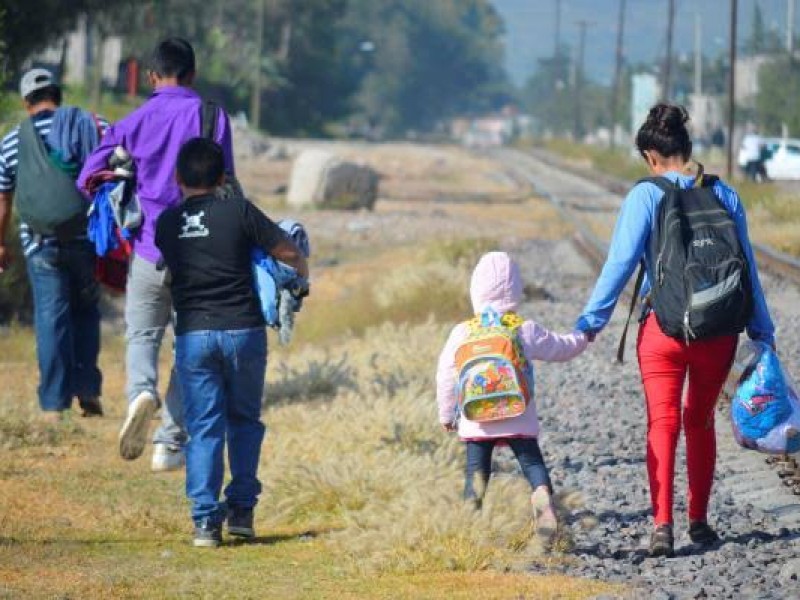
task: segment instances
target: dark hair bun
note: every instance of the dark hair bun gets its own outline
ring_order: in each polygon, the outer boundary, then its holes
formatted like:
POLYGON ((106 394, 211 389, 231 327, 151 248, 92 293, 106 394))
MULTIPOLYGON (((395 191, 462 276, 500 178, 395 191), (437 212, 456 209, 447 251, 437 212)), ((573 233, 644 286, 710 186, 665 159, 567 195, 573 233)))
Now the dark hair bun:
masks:
POLYGON ((688 113, 684 107, 679 105, 671 105, 662 103, 654 106, 650 109, 647 119, 648 125, 665 132, 676 132, 685 129, 685 125, 689 121, 689 117, 688 113))
POLYGON ((680 155, 687 161, 691 154, 692 146, 690 136, 686 125, 689 120, 689 115, 684 106, 660 103, 651 108, 645 121, 638 132, 636 139, 637 147, 641 153, 647 150, 655 150, 665 157, 680 155))

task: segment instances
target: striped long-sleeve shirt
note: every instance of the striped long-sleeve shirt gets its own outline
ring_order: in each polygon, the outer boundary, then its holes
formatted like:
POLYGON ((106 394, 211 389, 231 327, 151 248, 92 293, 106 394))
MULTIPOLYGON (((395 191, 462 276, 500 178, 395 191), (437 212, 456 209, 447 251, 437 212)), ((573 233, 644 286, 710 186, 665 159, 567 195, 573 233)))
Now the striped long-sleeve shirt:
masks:
MULTIPOLYGON (((18 125, 0 140, 0 192, 13 192, 16 186, 16 179, 18 167, 19 141, 20 126, 18 125)), ((54 243, 55 238, 45 237, 34 235, 29 226, 21 221, 20 226, 20 239, 24 254, 28 255, 36 249, 40 243, 54 243)), ((33 119, 36 130, 46 145, 52 126, 54 111, 45 110, 34 115, 33 119)), ((109 125, 105 119, 97 117, 98 126, 103 134, 109 125)))

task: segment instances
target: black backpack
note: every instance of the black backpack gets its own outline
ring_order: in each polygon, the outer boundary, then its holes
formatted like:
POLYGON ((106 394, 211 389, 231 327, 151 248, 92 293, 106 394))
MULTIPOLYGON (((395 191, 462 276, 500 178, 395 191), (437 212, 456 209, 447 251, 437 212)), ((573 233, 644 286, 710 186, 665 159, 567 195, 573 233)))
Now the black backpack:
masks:
MULTIPOLYGON (((662 330, 669 336, 686 341, 739 333, 744 329, 752 314, 754 301, 748 263, 737 234, 736 223, 714 193, 715 176, 704 175, 700 185, 684 189, 663 177, 646 178, 639 181, 653 183, 665 192, 657 212, 649 238, 649 253, 652 261, 651 286, 648 301, 662 330)), ((635 285, 634 300, 638 295, 643 273, 643 264, 635 285)), ((621 362, 624 334, 618 358, 621 362)))

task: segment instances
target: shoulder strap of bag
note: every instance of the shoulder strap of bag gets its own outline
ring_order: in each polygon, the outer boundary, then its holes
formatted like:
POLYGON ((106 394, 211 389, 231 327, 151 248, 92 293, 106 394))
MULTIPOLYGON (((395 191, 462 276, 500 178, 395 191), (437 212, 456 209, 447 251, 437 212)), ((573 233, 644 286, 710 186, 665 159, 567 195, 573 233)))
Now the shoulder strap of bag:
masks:
POLYGON ((218 105, 212 101, 203 99, 202 103, 201 114, 201 133, 202 137, 213 140, 215 140, 216 134, 216 128, 218 116, 218 105))
POLYGON ((636 182, 637 186, 640 183, 651 183, 659 187, 662 191, 666 192, 671 190, 680 189, 677 185, 667 178, 662 176, 647 177, 640 179, 636 182))
POLYGON ((33 117, 29 117, 20 124, 19 133, 19 139, 20 145, 24 144, 27 151, 35 153, 44 159, 49 159, 49 155, 42 139, 37 130, 33 117))
POLYGON ((628 314, 620 341, 617 353, 617 363, 624 363, 624 355, 627 333, 630 323, 631 317, 635 309, 639 294, 642 285, 645 272, 645 264, 643 260, 640 263, 639 269, 635 283, 628 314))

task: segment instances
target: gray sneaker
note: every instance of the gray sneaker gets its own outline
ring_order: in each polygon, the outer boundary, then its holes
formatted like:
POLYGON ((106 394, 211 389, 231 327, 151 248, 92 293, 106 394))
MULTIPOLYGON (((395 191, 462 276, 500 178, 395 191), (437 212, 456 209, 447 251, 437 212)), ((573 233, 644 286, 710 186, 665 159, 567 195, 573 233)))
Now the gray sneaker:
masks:
POLYGON ((227 516, 228 532, 232 535, 245 538, 251 538, 255 537, 255 533, 253 524, 254 518, 254 513, 253 508, 229 507, 227 516))
POLYGON ((207 518, 195 523, 193 545, 197 547, 218 548, 222 542, 222 524, 213 522, 207 518))

